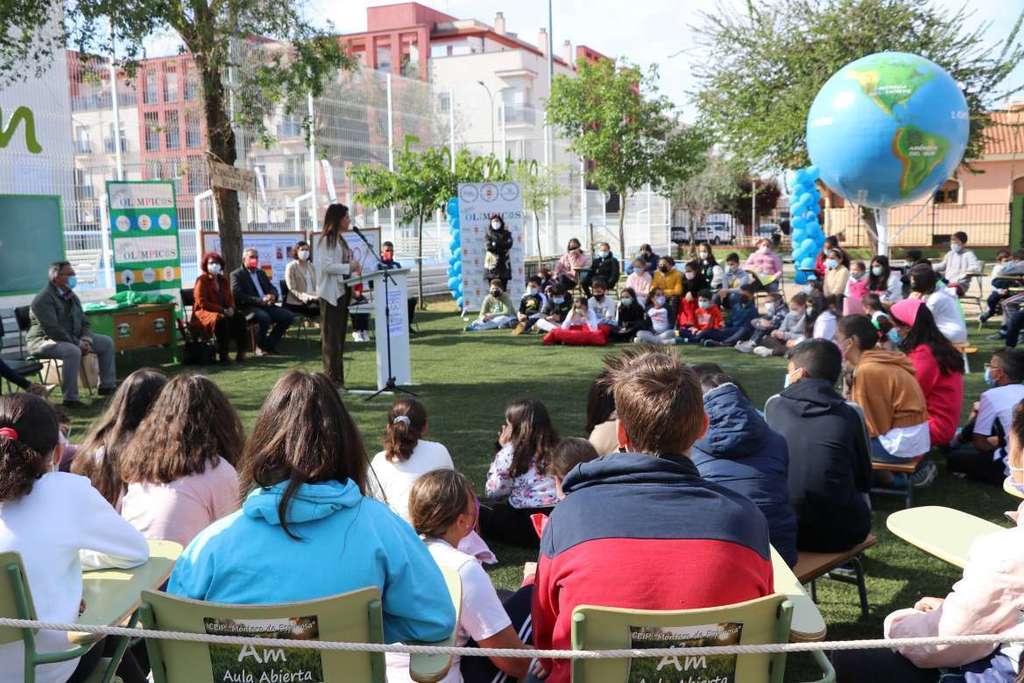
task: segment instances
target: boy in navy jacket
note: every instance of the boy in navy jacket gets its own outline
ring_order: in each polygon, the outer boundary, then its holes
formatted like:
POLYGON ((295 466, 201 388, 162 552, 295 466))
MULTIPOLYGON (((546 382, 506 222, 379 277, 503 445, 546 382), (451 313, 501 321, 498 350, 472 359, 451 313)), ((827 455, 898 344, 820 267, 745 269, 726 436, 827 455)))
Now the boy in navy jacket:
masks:
MULTIPOLYGON (((720 606, 757 598, 774 592, 767 522, 758 508, 745 497, 702 479, 688 455, 692 445, 707 429, 700 384, 695 372, 669 350, 648 350, 623 354, 609 363, 618 419, 618 440, 625 451, 578 465, 567 474, 561 485, 567 496, 553 511, 542 537, 533 602, 534 645, 540 649, 569 649, 573 608, 583 604, 635 609, 674 610, 720 606)), ((543 661, 550 683, 569 683, 571 676, 571 661, 543 661)))

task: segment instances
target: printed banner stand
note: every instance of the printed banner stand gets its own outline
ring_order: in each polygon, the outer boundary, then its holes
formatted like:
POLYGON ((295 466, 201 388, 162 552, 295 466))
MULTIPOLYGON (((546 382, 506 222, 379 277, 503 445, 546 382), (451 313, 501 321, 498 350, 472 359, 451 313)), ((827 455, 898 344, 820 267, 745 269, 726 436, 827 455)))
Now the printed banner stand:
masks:
POLYGON ((181 286, 181 272, 176 203, 173 183, 169 181, 107 181, 106 185, 109 202, 110 231, 116 287, 116 292, 129 291, 173 294, 177 299, 181 286))
POLYGON ((458 187, 459 226, 461 231, 462 275, 464 310, 478 310, 489 289, 485 264, 488 254, 486 247, 486 238, 492 215, 499 214, 513 237, 513 245, 507 256, 510 276, 508 293, 513 304, 517 305, 522 296, 525 284, 525 268, 524 264, 525 244, 523 199, 519 185, 513 182, 486 183, 460 183, 458 187))

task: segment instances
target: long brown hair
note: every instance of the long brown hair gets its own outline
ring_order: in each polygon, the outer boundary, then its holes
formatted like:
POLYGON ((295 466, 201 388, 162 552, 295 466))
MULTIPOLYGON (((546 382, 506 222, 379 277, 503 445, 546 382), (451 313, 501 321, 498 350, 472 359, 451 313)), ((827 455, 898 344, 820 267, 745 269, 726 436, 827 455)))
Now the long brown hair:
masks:
POLYGON ((475 494, 471 485, 464 475, 454 470, 441 469, 428 472, 417 479, 410 492, 408 506, 411 524, 418 533, 428 537, 440 538, 468 508, 471 501, 475 500, 475 494))
POLYGON ((505 420, 511 427, 511 443, 513 450, 511 472, 513 476, 519 476, 526 473, 533 464, 539 474, 547 473, 551 453, 560 440, 545 405, 537 399, 523 399, 512 402, 505 410, 505 420))
POLYGON ((349 214, 349 210, 346 205, 339 203, 333 203, 326 208, 322 233, 319 239, 325 243, 328 248, 332 249, 336 247, 341 243, 343 250, 347 250, 347 244, 341 236, 342 232, 341 222, 349 214))
POLYGON ((413 398, 401 398, 395 401, 388 412, 386 430, 382 440, 387 460, 393 462, 405 461, 410 458, 427 425, 427 412, 422 403, 413 398))
POLYGON ((92 484, 107 501, 114 505, 123 493, 125 487, 120 475, 119 458, 134 434, 168 381, 164 374, 154 369, 144 368, 132 373, 125 379, 112 398, 105 412, 93 426, 71 465, 71 472, 89 478, 92 484))
POLYGON ((299 370, 290 370, 277 381, 262 406, 246 448, 239 476, 243 498, 256 488, 267 488, 283 482, 289 482, 279 504, 278 511, 282 529, 291 537, 296 538, 287 528, 287 511, 291 499, 302 484, 350 480, 365 494, 367 487, 367 457, 362 437, 330 379, 322 373, 310 373, 299 370))
POLYGON ((50 470, 53 463, 51 456, 59 441, 59 428, 57 414, 52 406, 42 398, 28 393, 17 393, 0 397, 0 429, 5 430, 0 436, 0 502, 16 500, 31 493, 34 482, 50 470))
POLYGON ((148 414, 142 421, 121 457, 121 476, 124 482, 170 483, 186 476, 203 473, 207 466, 216 467, 220 457, 233 465, 238 462, 244 439, 244 434, 238 414, 218 386, 207 377, 194 374, 181 374, 168 381, 148 414))

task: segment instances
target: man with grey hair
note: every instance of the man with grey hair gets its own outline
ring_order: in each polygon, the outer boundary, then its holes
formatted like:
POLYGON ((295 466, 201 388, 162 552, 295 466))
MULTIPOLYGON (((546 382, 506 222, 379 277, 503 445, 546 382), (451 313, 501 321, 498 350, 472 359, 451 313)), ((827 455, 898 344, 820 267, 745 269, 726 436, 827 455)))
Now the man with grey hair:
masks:
POLYGON ((104 396, 112 394, 116 387, 116 373, 113 342, 110 337, 92 332, 80 301, 73 291, 77 283, 74 268, 66 260, 50 264, 49 283, 32 301, 30 309, 31 324, 26 340, 29 353, 39 358, 61 360, 63 404, 70 407, 84 407, 79 398, 78 380, 82 357, 94 353, 98 358, 100 374, 99 395, 104 396))
POLYGON ((277 352, 277 345, 294 319, 294 313, 276 305, 279 297, 278 292, 267 275, 259 266, 259 254, 255 248, 246 248, 243 253, 243 265, 231 273, 230 278, 232 291, 236 304, 245 316, 258 324, 257 355, 273 354, 277 352), (273 323, 273 330, 269 329, 273 323))

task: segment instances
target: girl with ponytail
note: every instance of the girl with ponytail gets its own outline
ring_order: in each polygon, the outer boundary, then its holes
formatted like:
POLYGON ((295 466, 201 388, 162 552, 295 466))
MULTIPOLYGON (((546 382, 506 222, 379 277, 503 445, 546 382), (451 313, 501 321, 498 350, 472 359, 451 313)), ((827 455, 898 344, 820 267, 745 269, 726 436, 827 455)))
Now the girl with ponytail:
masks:
POLYGON ((413 485, 419 477, 428 472, 439 469, 453 470, 454 466, 447 448, 442 444, 424 439, 427 432, 427 412, 422 403, 411 397, 397 399, 388 412, 384 435, 382 442, 384 449, 374 456, 369 475, 370 492, 376 498, 389 505, 396 514, 409 522, 408 499, 413 485))
MULTIPOLYGON (((58 420, 53 407, 41 398, 24 392, 0 397, 0 552, 19 552, 40 621, 73 623, 78 617, 82 593, 81 570, 116 567, 125 568, 139 565, 148 559, 148 547, 143 536, 118 514, 85 477, 55 471, 61 455, 58 420)), ((42 683, 64 682, 74 674, 84 680, 97 663, 102 646, 95 657, 46 665, 36 668, 36 680, 42 683)), ((24 655, 21 641, 0 645, 0 670, 19 681, 23 675, 24 655)), ((69 642, 63 632, 41 631, 36 634, 36 648, 42 652, 67 650, 69 642)))

